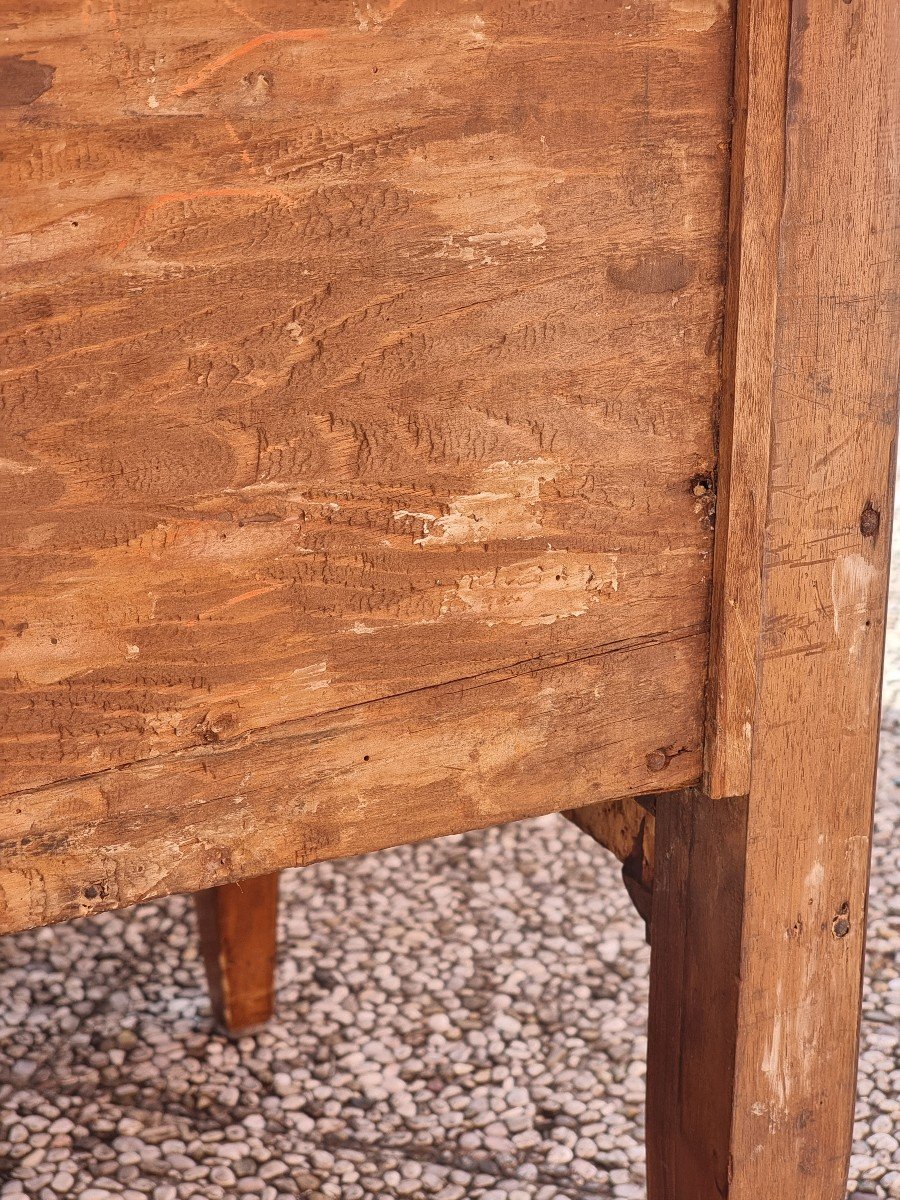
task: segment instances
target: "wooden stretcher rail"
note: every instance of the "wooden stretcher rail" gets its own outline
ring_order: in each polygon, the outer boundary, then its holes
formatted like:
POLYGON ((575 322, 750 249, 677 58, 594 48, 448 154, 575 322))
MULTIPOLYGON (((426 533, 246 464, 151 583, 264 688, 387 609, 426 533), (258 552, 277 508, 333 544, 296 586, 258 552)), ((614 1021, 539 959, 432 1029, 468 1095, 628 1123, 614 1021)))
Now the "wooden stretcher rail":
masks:
POLYGON ((0 857, 0 928, 7 931, 120 906, 172 892, 196 890, 243 877, 554 811, 630 792, 643 793, 664 775, 675 787, 700 779, 700 747, 678 739, 686 720, 698 719, 698 698, 689 691, 692 664, 706 634, 697 630, 560 665, 525 664, 515 676, 476 680, 336 712, 238 745, 184 752, 9 797, 0 857))

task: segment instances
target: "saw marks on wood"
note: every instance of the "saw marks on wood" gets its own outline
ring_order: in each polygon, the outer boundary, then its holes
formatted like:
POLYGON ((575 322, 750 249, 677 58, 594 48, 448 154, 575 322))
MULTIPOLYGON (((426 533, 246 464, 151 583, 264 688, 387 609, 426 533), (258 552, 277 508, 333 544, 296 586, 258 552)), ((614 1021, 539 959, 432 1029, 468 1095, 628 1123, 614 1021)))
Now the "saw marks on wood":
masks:
MULTIPOLYGON (((436 688, 452 698, 472 678, 537 669, 552 707, 556 665, 615 647, 647 645, 676 700, 647 691, 638 761, 666 746, 683 761, 699 747, 711 546, 709 482, 717 392, 731 28, 724 4, 381 0, 375 2, 45 0, 8 7, 0 67, 0 146, 5 197, 0 334, 0 491, 2 495, 2 754, 7 794, 195 749, 213 757, 275 729, 292 736, 323 715, 436 688), (692 653, 672 655, 672 631, 692 653)), ((659 755, 650 778, 621 780, 636 792, 660 787, 659 755)))

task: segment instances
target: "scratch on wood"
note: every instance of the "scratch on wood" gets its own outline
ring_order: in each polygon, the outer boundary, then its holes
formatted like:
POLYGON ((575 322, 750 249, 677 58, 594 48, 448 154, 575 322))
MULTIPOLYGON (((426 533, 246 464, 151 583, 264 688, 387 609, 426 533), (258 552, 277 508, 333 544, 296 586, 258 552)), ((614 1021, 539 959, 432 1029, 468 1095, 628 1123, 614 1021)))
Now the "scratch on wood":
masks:
POLYGON ((56 68, 18 55, 0 57, 0 108, 30 105, 52 87, 56 68))
POLYGON ((214 75, 230 64, 264 46, 277 43, 290 42, 303 43, 327 38, 331 31, 324 28, 304 28, 306 29, 280 30, 262 33, 214 59, 199 70, 187 80, 172 89, 171 96, 176 98, 197 90, 214 75))
POLYGON ((222 186, 209 188, 199 188, 188 191, 167 193, 156 197, 145 206, 129 232, 116 246, 116 251, 120 252, 125 249, 156 211, 168 205, 178 203, 188 203, 200 199, 240 198, 244 197, 274 199, 284 203, 290 203, 290 197, 282 189, 275 187, 222 186))

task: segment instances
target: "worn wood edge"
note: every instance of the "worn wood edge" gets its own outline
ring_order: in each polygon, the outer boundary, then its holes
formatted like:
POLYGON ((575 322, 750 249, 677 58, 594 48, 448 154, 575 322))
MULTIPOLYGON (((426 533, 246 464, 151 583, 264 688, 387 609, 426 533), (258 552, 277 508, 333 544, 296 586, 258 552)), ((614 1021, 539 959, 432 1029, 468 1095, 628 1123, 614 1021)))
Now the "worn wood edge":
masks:
POLYGON ((698 629, 689 635, 554 667, 555 687, 547 689, 542 670, 452 689, 427 690, 412 711, 407 696, 305 722, 302 734, 173 755, 19 795, 9 805, 8 835, 0 847, 0 933, 125 906, 171 893, 196 891, 250 876, 559 811, 561 786, 570 805, 647 792, 664 781, 675 789, 696 782, 700 776, 699 701, 689 690, 693 662, 706 634, 698 629))
POLYGON ((647 925, 648 939, 651 919, 655 853, 654 849, 656 796, 652 795, 639 795, 634 797, 625 796, 564 811, 563 816, 613 854, 622 865, 623 883, 636 909, 647 925))
POLYGON ((654 815, 656 804, 656 794, 619 797, 564 810, 561 815, 593 838, 616 857, 620 862, 624 862, 633 849, 634 839, 645 819, 654 815))
POLYGON ((784 125, 785 121, 790 0, 765 3, 739 0, 736 11, 733 87, 734 100, 725 313, 722 350, 722 385, 718 437, 716 514, 711 611, 707 722, 704 753, 704 790, 710 797, 727 797, 749 792, 753 708, 757 683, 757 635, 762 615, 761 580, 771 438, 759 434, 771 426, 771 387, 774 365, 778 272, 778 236, 785 171, 784 125))

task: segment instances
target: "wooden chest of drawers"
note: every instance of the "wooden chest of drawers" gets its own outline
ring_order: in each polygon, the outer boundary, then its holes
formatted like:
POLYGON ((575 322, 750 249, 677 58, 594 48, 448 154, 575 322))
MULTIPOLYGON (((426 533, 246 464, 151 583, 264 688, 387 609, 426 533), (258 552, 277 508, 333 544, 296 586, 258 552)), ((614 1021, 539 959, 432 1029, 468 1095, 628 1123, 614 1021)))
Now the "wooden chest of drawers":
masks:
POLYGON ((621 856, 629 889, 653 928, 649 1119, 652 1198, 839 1196, 852 1106, 896 409, 897 198, 888 145, 896 126, 896 15, 884 0, 638 0, 242 0, 26 0, 5 6, 0 82, 5 241, 0 416, 2 513, 0 930, 27 928, 178 891, 199 891, 213 987, 232 1025, 262 1015, 268 1002, 277 870, 562 809, 621 856))

